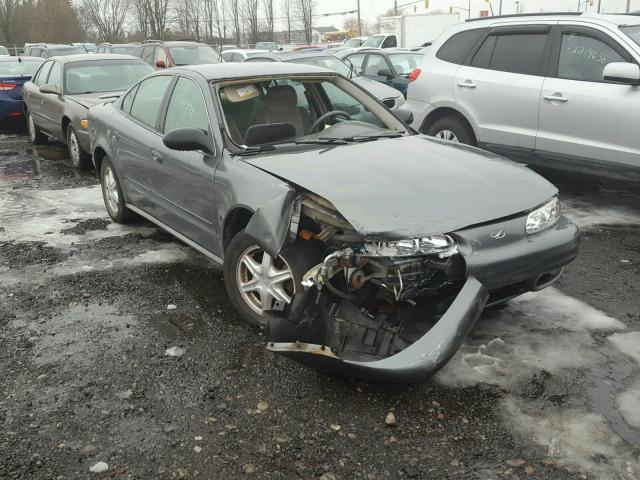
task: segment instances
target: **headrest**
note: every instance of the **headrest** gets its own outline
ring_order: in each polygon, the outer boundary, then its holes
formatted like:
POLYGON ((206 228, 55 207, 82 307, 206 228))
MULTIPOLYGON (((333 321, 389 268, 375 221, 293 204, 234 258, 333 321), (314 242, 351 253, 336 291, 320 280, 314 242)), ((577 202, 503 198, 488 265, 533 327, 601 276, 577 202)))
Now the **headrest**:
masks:
POLYGON ((267 109, 274 110, 294 108, 297 104, 297 95, 295 89, 288 85, 279 85, 271 88, 267 93, 265 97, 265 105, 267 109))

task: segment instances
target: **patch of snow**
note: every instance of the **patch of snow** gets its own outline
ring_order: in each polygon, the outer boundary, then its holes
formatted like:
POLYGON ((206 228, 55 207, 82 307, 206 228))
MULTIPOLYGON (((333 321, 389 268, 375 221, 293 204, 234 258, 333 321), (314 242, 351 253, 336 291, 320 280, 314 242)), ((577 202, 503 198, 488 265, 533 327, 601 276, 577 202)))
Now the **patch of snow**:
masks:
POLYGON ((89 471, 93 473, 103 473, 107 471, 108 469, 108 464, 104 462, 98 462, 91 467, 90 467, 89 471))
POLYGON ((624 333, 617 333, 610 336, 608 338, 620 351, 640 364, 640 331, 634 331, 636 332, 624 333))
POLYGON ((166 350, 165 353, 166 356, 177 357, 184 355, 185 351, 185 349, 181 347, 175 346, 166 350))
POLYGON ((640 429, 640 384, 636 384, 635 387, 624 392, 618 397, 617 402, 619 410, 625 421, 630 427, 640 429))
POLYGON ((589 472, 599 478, 636 480, 640 474, 640 465, 631 448, 624 443, 619 436, 610 430, 604 418, 599 415, 576 408, 563 408, 545 404, 543 408, 539 404, 507 396, 501 402, 500 409, 504 418, 514 429, 515 433, 523 439, 530 440, 547 449, 547 455, 565 466, 577 468, 585 473, 589 472))
POLYGON ((562 199, 563 213, 577 224, 581 230, 588 230, 598 226, 607 225, 640 225, 640 211, 631 205, 608 205, 605 203, 601 206, 591 200, 571 199, 562 199))

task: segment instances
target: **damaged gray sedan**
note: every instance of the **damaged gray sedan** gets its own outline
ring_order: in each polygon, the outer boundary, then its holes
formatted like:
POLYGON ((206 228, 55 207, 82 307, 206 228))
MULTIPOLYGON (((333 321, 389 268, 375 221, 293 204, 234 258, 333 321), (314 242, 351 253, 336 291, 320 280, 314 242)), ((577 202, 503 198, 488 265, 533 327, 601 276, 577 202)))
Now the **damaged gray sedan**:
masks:
POLYGON ((114 221, 127 222, 135 213, 148 219, 222 264, 230 301, 246 321, 266 328, 270 339, 266 348, 326 372, 378 381, 420 381, 430 376, 452 358, 485 307, 552 284, 576 255, 579 238, 577 227, 561 213, 556 187, 528 169, 481 150, 418 135, 367 92, 339 74, 311 66, 278 63, 193 66, 162 71, 145 78, 118 101, 91 108, 89 122, 94 165, 100 177, 107 211, 114 221))

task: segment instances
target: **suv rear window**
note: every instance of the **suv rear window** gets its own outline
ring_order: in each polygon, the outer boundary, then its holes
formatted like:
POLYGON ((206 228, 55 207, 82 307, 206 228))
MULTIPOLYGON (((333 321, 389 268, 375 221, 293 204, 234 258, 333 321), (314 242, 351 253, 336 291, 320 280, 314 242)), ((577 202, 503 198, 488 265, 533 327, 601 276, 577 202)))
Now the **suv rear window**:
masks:
POLYGON ((547 33, 520 33, 514 34, 490 35, 485 41, 473 59, 472 65, 476 67, 521 74, 534 75, 539 74, 541 64, 548 35, 547 33))
POLYGON ((484 33, 485 29, 475 29, 473 30, 468 30, 455 34, 448 40, 444 44, 439 50, 436 55, 436 57, 444 61, 459 64, 463 63, 467 55, 481 35, 484 33))

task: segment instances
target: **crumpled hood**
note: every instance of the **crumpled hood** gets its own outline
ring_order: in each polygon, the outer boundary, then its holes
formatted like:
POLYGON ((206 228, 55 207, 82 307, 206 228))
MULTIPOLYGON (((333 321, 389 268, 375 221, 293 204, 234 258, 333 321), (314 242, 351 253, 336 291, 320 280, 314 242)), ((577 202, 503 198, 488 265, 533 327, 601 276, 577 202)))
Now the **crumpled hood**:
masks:
POLYGON ((403 94, 398 90, 382 83, 365 77, 355 77, 351 79, 351 80, 369 92, 377 98, 381 100, 391 98, 397 98, 403 94))
POLYGON ((302 153, 271 153, 243 160, 292 184, 320 195, 331 202, 361 235, 376 239, 417 238, 433 234, 449 233, 462 228, 503 218, 529 210, 542 204, 557 193, 557 189, 542 177, 525 167, 479 149, 437 140, 420 135, 345 145, 322 147, 302 153))
POLYGON ((112 92, 108 93, 94 93, 88 94, 68 95, 65 97, 74 101, 87 108, 90 108, 98 104, 99 104, 114 100, 109 96, 114 95, 118 95, 122 92, 112 92), (108 95, 110 98, 99 98, 108 95))

